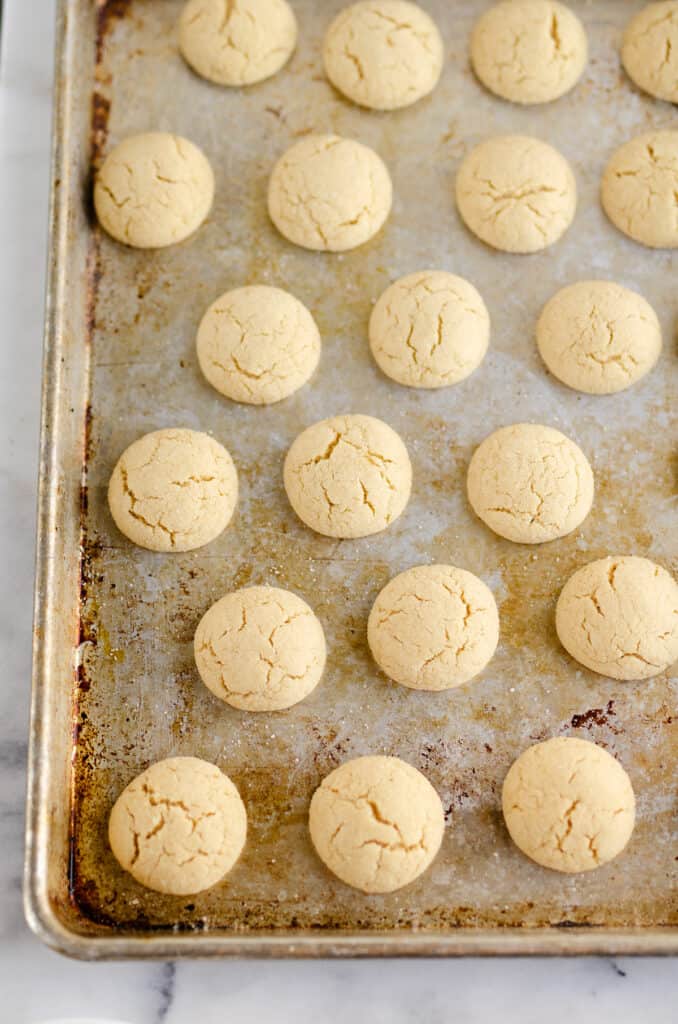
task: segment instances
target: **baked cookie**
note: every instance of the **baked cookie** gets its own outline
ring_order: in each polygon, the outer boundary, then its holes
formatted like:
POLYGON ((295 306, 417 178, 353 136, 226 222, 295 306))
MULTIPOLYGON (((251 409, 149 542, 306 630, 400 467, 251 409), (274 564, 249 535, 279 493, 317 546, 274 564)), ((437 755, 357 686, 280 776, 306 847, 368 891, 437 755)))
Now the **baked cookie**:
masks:
POLYGON ((429 867, 440 847, 444 830, 444 815, 440 799, 428 780, 416 769, 396 757, 366 756, 346 762, 330 773, 315 792, 310 804, 309 825, 312 842, 321 860, 343 882, 366 893, 389 893, 409 884, 429 867))
POLYGON ((564 586, 556 607, 556 629, 562 645, 578 662, 600 674, 620 680, 646 679, 663 672, 678 658, 678 584, 666 570, 645 558, 634 556, 614 556, 594 561, 576 571, 564 586))
POLYGON ((385 223, 391 208, 392 188, 390 177, 385 165, 373 150, 355 141, 334 135, 314 135, 305 138, 295 144, 279 159, 271 175, 268 191, 268 207, 271 220, 284 237, 295 244, 307 249, 334 252, 349 250, 363 244, 375 235, 385 223))
POLYGON ((637 86, 654 97, 678 104, 678 0, 664 0, 664 2, 651 3, 642 9, 630 20, 624 34, 621 50, 622 62, 627 73, 637 86))
POLYGON ((652 248, 678 248, 678 131, 657 131, 638 136, 615 151, 604 171, 601 189, 602 205, 608 217, 618 229, 639 243, 652 248))
POLYGON ((623 767, 605 750, 593 743, 576 738, 557 737, 535 745, 524 751, 512 765, 504 781, 502 795, 503 815, 511 838, 523 853, 541 866, 566 873, 578 873, 598 868, 618 855, 628 843, 634 827, 635 801, 632 785, 623 767))
POLYGON ((439 691, 458 686, 470 680, 485 668, 495 652, 499 635, 499 620, 495 600, 489 588, 473 574, 450 565, 423 565, 409 569, 390 580, 377 596, 368 619, 368 641, 373 657, 381 669, 396 682, 414 689, 439 691))
POLYGON ((400 437, 385 422, 369 416, 352 414, 339 416, 318 422, 302 432, 289 449, 284 465, 284 484, 292 508, 307 526, 325 536, 344 538, 364 537, 384 530, 402 513, 410 497, 412 474, 408 453, 400 437))
POLYGON ((278 288, 258 285, 238 288, 225 293, 210 306, 200 324, 197 336, 197 353, 201 371, 215 389, 234 401, 257 405, 274 403, 291 395, 308 381, 317 367, 321 349, 320 334, 311 314, 301 302, 289 293, 278 288))
POLYGON ((180 896, 198 893, 215 885, 230 871, 240 856, 246 840, 247 818, 245 807, 233 782, 213 764, 194 757, 174 757, 156 763, 140 774, 123 790, 112 809, 109 821, 109 842, 116 859, 140 884, 161 893, 180 896))
POLYGON ((375 304, 369 323, 369 340, 373 357, 383 372, 398 383, 411 387, 438 388, 457 383, 470 375, 482 362, 489 344, 490 320, 485 304, 476 289, 464 279, 442 271, 423 271, 402 277, 387 288, 375 304))
POLYGON ((161 248, 184 240, 202 224, 211 209, 214 192, 214 176, 209 162, 198 146, 179 136, 162 132, 153 132, 129 137, 120 143, 108 154, 95 178, 94 203, 99 222, 109 235, 127 245, 140 248, 161 248))
POLYGON ((575 443, 553 428, 536 424, 520 423, 499 429, 483 441, 473 454, 468 470, 467 487, 469 501, 476 514, 498 535, 515 542, 532 544, 546 542, 566 535, 579 526, 589 513, 593 500, 594 484, 592 470, 584 454, 575 443))
POLYGON ((122 533, 139 546, 159 552, 183 552, 201 547, 216 538, 228 524, 236 506, 238 491, 237 473, 228 451, 209 435, 192 430, 169 428, 150 433, 137 440, 124 451, 113 470, 108 489, 108 502, 113 519, 122 533))
POLYGON ((540 140, 526 136, 509 135, 492 138, 474 147, 463 161, 456 178, 456 199, 460 216, 471 232, 493 248, 513 253, 532 253, 546 248, 556 242, 569 227, 574 217, 577 198, 576 181, 568 163, 558 151, 540 140))

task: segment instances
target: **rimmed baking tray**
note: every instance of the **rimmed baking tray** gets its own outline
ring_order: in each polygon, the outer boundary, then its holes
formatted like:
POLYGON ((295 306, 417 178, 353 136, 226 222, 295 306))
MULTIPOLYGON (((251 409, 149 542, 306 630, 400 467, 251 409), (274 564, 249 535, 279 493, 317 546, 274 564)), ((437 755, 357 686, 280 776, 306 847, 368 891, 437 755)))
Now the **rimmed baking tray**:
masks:
POLYGON ((602 167, 614 147, 643 128, 675 126, 674 109, 639 94, 624 77, 617 58, 621 27, 636 5, 620 0, 573 2, 590 35, 591 61, 576 90, 551 106, 521 109, 492 98, 474 80, 467 62, 468 33, 484 2, 428 2, 445 38, 446 66, 436 93, 408 110, 386 115, 363 112, 338 97, 323 78, 320 57, 322 31, 343 0, 296 0, 301 43, 287 70, 244 92, 219 89, 196 78, 179 58, 174 32, 179 0, 61 0, 59 10, 53 193, 45 358, 26 879, 27 915, 34 930, 55 948, 81 957, 280 956, 672 952, 677 950, 675 796, 676 700, 668 674, 643 683, 618 683, 579 669, 560 648, 552 625, 555 597, 570 572, 591 558, 612 552, 645 554, 675 569, 671 412, 675 405, 676 255, 642 249, 613 230, 600 211, 597 192, 602 167), (234 778, 249 808, 250 834, 245 854, 225 883, 190 900, 145 892, 118 868, 105 841, 105 821, 115 795, 143 766, 170 753, 196 754, 216 762, 234 778), (410 887, 390 896, 364 897, 332 879, 312 853, 306 830, 307 801, 322 776, 343 759, 369 752, 396 753, 423 769, 442 796, 448 821, 442 851, 429 872, 410 887), (542 871, 511 846, 498 813, 498 787, 511 760, 528 744, 553 734, 582 735, 608 747, 629 769, 639 798, 638 825, 626 854, 601 870, 575 878, 542 871), (221 704, 198 682, 190 644, 199 616, 223 591, 255 581, 289 586, 310 601, 325 626, 330 651, 326 677, 311 698, 284 714, 247 716, 221 704), (448 694, 422 694, 394 686, 378 673, 366 648, 365 623, 372 600, 387 578, 411 564, 446 560, 476 572, 491 585, 501 609, 501 645, 480 679, 448 694), (139 434, 168 424, 208 429, 231 449, 241 477, 241 497, 235 523, 208 549, 165 557, 133 547, 115 530, 104 502, 107 479, 119 452, 139 434), (412 452, 414 494, 406 513, 385 533, 360 541, 331 541, 305 530, 285 501, 281 478, 283 452, 300 429, 323 416, 344 411, 372 412, 396 428, 412 452), (532 549, 502 541, 475 520, 464 499, 464 474, 471 451, 490 430, 519 418, 557 425, 581 445, 595 467, 595 508, 580 530, 558 542, 532 549), (307 253, 284 242, 267 220, 264 188, 274 160, 296 137, 330 129, 373 145, 392 170, 396 200, 388 226, 372 243, 342 256, 307 253), (280 405, 256 409, 227 402, 201 379, 194 352, 194 333, 205 307, 229 286, 272 282, 297 294, 314 311, 324 339, 321 366, 311 385, 280 405), (453 207, 454 172, 467 148, 486 136, 507 131, 532 133, 557 145, 575 167, 579 190, 577 220, 561 242, 541 255, 516 258, 491 251, 465 233, 453 207), (217 199, 207 224, 185 244, 156 253, 126 250, 99 233, 90 214, 91 171, 108 145, 135 131, 172 129, 201 144, 216 169, 217 199), (472 378, 454 388, 429 393, 401 388, 381 376, 367 352, 366 325, 372 303, 392 278, 429 266, 468 276, 486 298, 494 325, 490 354, 472 378), (603 399, 579 395, 550 378, 535 352, 534 324, 542 304, 558 287, 583 277, 611 277, 643 292, 661 316, 666 345, 657 368, 631 391, 603 399))

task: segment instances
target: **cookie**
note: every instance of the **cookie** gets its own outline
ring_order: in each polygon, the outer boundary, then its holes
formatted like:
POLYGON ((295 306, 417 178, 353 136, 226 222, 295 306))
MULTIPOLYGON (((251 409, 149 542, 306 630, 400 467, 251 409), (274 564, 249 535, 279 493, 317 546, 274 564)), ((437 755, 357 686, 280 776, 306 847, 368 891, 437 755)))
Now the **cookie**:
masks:
POLYGON ((124 451, 113 470, 108 489, 109 508, 118 529, 137 545, 158 552, 183 552, 201 547, 216 538, 228 524, 236 506, 238 491, 237 473, 228 451, 209 435, 192 430, 169 428, 150 433, 137 440, 124 451))
POLYGON ((621 50, 622 63, 627 73, 637 86, 654 97, 678 104, 678 0, 666 0, 647 5, 630 20, 624 34, 621 50))
POLYGON ((588 668, 602 675, 621 680, 647 679, 665 671, 678 657, 678 584, 666 570, 645 558, 634 556, 614 556, 594 561, 577 570, 564 586, 556 605, 556 629, 561 643, 571 656, 588 668))
POLYGON ((440 799, 428 780, 412 766, 395 757, 367 756, 344 763, 326 777, 312 797, 309 814, 309 826, 312 842, 321 860, 343 882, 366 893, 388 893, 408 885, 430 866, 441 845, 444 828, 444 815, 440 799))
POLYGON ((271 175, 268 191, 268 207, 271 220, 283 236, 295 244, 307 249, 334 252, 349 250, 361 245, 374 236, 384 224, 391 209, 392 187, 388 169, 374 151, 358 142, 335 135, 313 135, 305 138, 295 144, 279 159, 271 175))
POLYGON ((425 11, 415 4, 401 0, 365 0, 343 9, 331 23, 324 40, 323 57, 327 77, 337 90, 358 105, 379 110, 393 110, 411 105, 431 92, 437 84, 443 65, 443 43, 436 25, 425 11))
POLYGON ((610 280, 579 281, 560 290, 548 301, 541 313, 536 330, 537 345, 542 358, 553 375, 571 388, 590 394, 601 395, 622 391, 637 382, 652 369, 660 355, 662 343, 660 324, 654 311, 642 296, 610 280))
POLYGON ((214 388, 232 400, 255 405, 270 404, 286 398, 305 384, 313 374, 319 361, 321 345, 319 331, 310 313, 302 303, 288 292, 270 286, 251 286, 234 289, 224 294, 209 307, 200 324, 197 336, 197 353, 200 367, 205 377, 214 388))
POLYGON ((284 485, 292 508, 305 524, 320 534, 340 538, 359 538, 380 532, 396 520, 404 510, 410 497, 412 477, 410 460, 403 441, 387 424, 373 417, 353 414, 338 416, 318 422, 302 432, 289 449, 284 465, 284 485))
POLYGON ((470 231, 491 247, 511 253, 532 253, 546 248, 559 240, 574 219, 577 197, 576 181, 568 163, 558 151, 540 140, 526 136, 508 135, 491 138, 473 148, 463 161, 456 178, 456 199, 460 216, 470 231))
POLYGON ((491 92, 507 100, 522 104, 539 104, 555 100, 573 88, 583 71, 587 61, 587 38, 581 22, 569 8, 553 0, 505 0, 485 12, 474 26, 471 42, 471 63, 478 78, 491 92))
POLYGON ((261 81, 277 73, 287 62, 295 49, 297 38, 297 24, 292 8, 282 0, 189 0, 183 10, 179 23, 179 48, 185 60, 203 78, 224 86, 247 86, 261 81))
POLYGON ((111 812, 108 833, 111 848, 120 865, 145 887, 169 895, 191 895, 212 887, 230 871, 240 856, 246 840, 247 818, 245 807, 234 783, 213 764, 194 757, 173 757, 154 764, 134 779, 119 796, 111 812))
POLYGON ((324 669, 326 653, 323 629, 310 607, 293 592, 270 586, 254 586, 226 594, 208 610, 199 623, 194 640, 194 651, 197 668, 204 683, 217 697, 236 708, 249 711, 276 711, 290 707, 305 698, 318 684, 324 669))
POLYGON ((383 372, 398 383, 411 387, 438 388, 457 383, 470 375, 482 362, 489 344, 490 318, 482 298, 473 286, 464 279, 442 271, 423 271, 398 279, 381 295, 374 307, 369 324, 369 339, 373 357, 383 372))
POLYGON ((208 160, 198 147, 180 136, 161 132, 154 132, 129 137, 117 145, 107 156, 95 178, 94 203, 99 224, 116 240, 132 247, 143 248, 160 248, 180 242, 192 234, 203 222, 211 209, 214 192, 214 176, 208 160))
POLYGON ((492 593, 482 581, 469 572, 450 565, 424 565, 409 569, 390 580, 377 596, 368 619, 368 641, 373 657, 381 669, 396 682, 413 689, 439 691, 458 686, 470 680, 485 668, 495 652, 499 635, 499 617, 492 593))
POLYGON ((608 217, 619 230, 639 243, 652 248, 677 248, 678 242, 678 131, 657 131, 638 136, 620 147, 612 156, 604 171, 601 188, 602 205, 608 217))
POLYGON ((547 426, 525 423, 519 423, 499 429, 483 441, 473 454, 468 470, 467 491, 470 504, 480 519, 498 535, 514 542, 531 544, 542 543, 564 536, 578 527, 588 515, 593 501, 594 485, 592 470, 584 454, 576 444, 558 431, 547 426))
POLYGON ((621 765, 605 750, 593 743, 575 738, 557 737, 530 747, 521 754, 511 767, 503 784, 502 805, 505 822, 512 840, 524 854, 543 867, 567 873, 579 873, 600 867, 621 853, 631 837, 635 818, 635 799, 630 779, 621 765))

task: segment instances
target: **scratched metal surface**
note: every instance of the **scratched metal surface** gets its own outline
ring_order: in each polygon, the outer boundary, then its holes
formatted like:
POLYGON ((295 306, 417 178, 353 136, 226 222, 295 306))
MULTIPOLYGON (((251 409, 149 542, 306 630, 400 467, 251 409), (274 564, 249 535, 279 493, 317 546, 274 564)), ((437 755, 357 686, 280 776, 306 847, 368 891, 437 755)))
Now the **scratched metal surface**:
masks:
POLYGON ((617 54, 622 25, 638 4, 619 0, 572 2, 588 29, 591 55, 583 80, 572 94, 545 108, 521 109, 492 97, 475 82, 467 62, 468 33, 484 2, 428 0, 445 39, 446 63, 438 90, 409 110, 380 116, 342 101, 324 79, 320 57, 323 30, 343 0, 296 0, 301 43, 283 73, 247 91, 222 90, 195 77, 178 56, 174 27, 181 5, 177 0, 142 0, 104 4, 96 27, 89 3, 66 5, 82 23, 87 46, 73 48, 71 75, 95 76, 94 124, 72 123, 66 145, 99 156, 127 134, 158 128, 182 133, 203 147, 216 172, 216 204, 207 222, 189 242, 157 253, 126 250, 83 222, 67 238, 60 259, 88 262, 69 355, 75 362, 88 352, 88 417, 82 399, 73 414, 86 431, 83 497, 79 666, 73 696, 76 727, 71 792, 68 928, 90 936, 87 956, 103 938, 156 939, 156 953, 192 952, 171 943, 199 936, 206 952, 242 951, 238 937, 315 935, 305 952, 356 952, 351 936, 380 936, 378 951, 570 951, 588 927, 582 949, 664 949, 676 935, 675 678, 621 684, 580 669, 558 645, 553 623, 556 595, 574 568, 607 553, 642 553, 676 570, 671 408, 675 400, 676 255, 643 249, 619 235, 605 219, 596 197, 602 168, 613 148, 640 130, 676 126, 675 109, 639 94, 620 70, 617 54), (194 754, 217 763, 235 780, 247 805, 251 830, 244 856, 222 885, 189 900, 146 892, 117 867, 105 839, 107 815, 118 791, 147 764, 171 754, 194 754), (428 873, 403 891, 367 898, 331 878, 312 852, 305 825, 309 798, 323 776, 344 759, 368 753, 398 754, 424 771, 442 797, 447 825, 441 852, 428 873), (577 735, 603 744, 629 769, 638 798, 638 823, 628 851, 609 866, 578 878, 543 871, 510 844, 499 813, 500 784, 510 763, 526 745, 554 734, 577 735), (487 581, 501 609, 501 639, 495 658, 480 678, 449 693, 420 693, 393 685, 376 670, 366 646, 366 617, 376 593, 392 575, 414 563, 451 561, 487 581), (313 605, 326 631, 330 658, 316 693, 285 714, 243 714, 217 701, 200 682, 192 658, 192 635, 202 613, 224 592, 252 582, 291 587, 313 605), (242 492, 233 525, 208 548, 185 555, 158 555, 133 547, 114 529, 104 498, 110 472, 120 452, 141 433, 173 424, 209 431, 229 448, 238 467, 242 492), (300 429, 325 415, 369 411, 394 426, 409 448, 414 468, 413 497, 404 515, 386 532, 369 539, 337 542, 313 534, 296 519, 284 497, 281 468, 285 451, 300 429), (465 470, 472 450, 491 430, 521 418, 556 426, 579 443, 594 466, 595 506, 582 528, 564 539, 535 549, 502 541, 474 518, 464 497, 465 470), (342 256, 307 253, 283 241, 267 220, 264 191, 273 162, 296 138, 311 131, 336 131, 374 146, 392 171, 395 199, 388 226, 373 242, 342 256), (320 371, 302 392, 270 408, 241 407, 217 395, 200 376, 194 349, 195 330, 207 305, 229 287, 262 282, 288 288, 311 308, 323 336, 320 371), (556 145, 574 165, 579 191, 577 219, 563 240, 542 254, 516 257, 493 252, 467 234, 454 210, 453 182, 461 158, 476 141, 499 132, 529 132, 556 145), (481 368, 462 384, 435 393, 400 388, 380 374, 369 355, 365 329, 372 303, 393 278, 428 266, 458 272, 478 286, 492 317, 491 348, 481 368), (610 277, 641 292, 659 312, 666 345, 657 369, 630 391, 604 398, 578 395, 549 376, 538 357, 532 333, 539 310, 556 289, 583 277, 610 277), (473 935, 489 936, 485 946, 473 946, 473 935), (634 935, 623 948, 613 936, 634 935))

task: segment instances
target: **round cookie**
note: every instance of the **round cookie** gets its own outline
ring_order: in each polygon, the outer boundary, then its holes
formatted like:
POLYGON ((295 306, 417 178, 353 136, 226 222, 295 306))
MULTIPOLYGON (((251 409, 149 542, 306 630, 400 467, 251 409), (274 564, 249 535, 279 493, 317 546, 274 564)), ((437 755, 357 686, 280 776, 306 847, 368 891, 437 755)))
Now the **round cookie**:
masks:
POLYGON ((471 40, 471 62, 478 79, 493 93, 512 102, 523 104, 545 103, 558 98, 573 88, 583 72, 587 59, 587 38, 581 22, 569 8, 553 0, 505 0, 484 13, 475 25, 471 40))
POLYGON ((678 657, 678 584, 666 570, 645 558, 634 556, 613 556, 591 562, 574 573, 564 586, 556 605, 556 629, 561 643, 571 656, 588 668, 602 675, 621 680, 647 679, 665 671, 678 657))
POLYGON ((310 313, 302 303, 288 292, 270 286, 249 286, 235 289, 224 294, 209 307, 200 324, 197 336, 197 353, 200 367, 205 377, 216 390, 235 401, 258 405, 274 403, 289 396, 308 381, 317 367, 321 346, 319 331, 310 313))
POLYGON ((262 81, 278 72, 290 58, 297 41, 297 23, 292 9, 285 0, 188 0, 182 12, 179 24, 179 46, 184 59, 203 78, 224 86, 245 86, 262 81))
POLYGON ((203 546, 217 537, 229 523, 237 503, 238 483, 236 470, 228 451, 209 435, 188 429, 169 428, 147 434, 130 445, 122 454, 113 471, 108 488, 108 500, 112 516, 119 530, 139 546, 158 552, 184 552, 203 546))
POLYGON ((638 381, 652 369, 660 354, 662 344, 661 329, 655 312, 642 296, 610 280, 581 281, 560 290, 544 306, 536 328, 537 345, 542 358, 553 375, 570 387, 586 393, 600 395, 622 391, 638 381))
POLYGON ((411 105, 432 91, 438 82, 443 64, 443 43, 436 25, 425 11, 415 4, 401 0, 364 0, 343 9, 331 23, 324 40, 323 57, 326 73, 332 84, 344 95, 360 106, 380 110, 393 110, 411 105))
POLYGON ((316 135, 306 137, 289 148, 274 167, 268 187, 268 207, 271 220, 284 237, 303 248, 333 252, 350 250, 366 242, 378 232, 388 217, 392 200, 392 187, 388 170, 378 155, 371 149, 353 140, 333 135, 316 135))
POLYGON ((284 485, 292 508, 305 524, 322 535, 341 538, 360 538, 380 532, 397 519, 407 505, 411 493, 412 472, 408 452, 399 436, 385 423, 371 416, 348 414, 320 421, 303 431, 290 447, 284 463, 284 485))
POLYGON ((657 131, 638 136, 615 151, 604 171, 601 188, 602 205, 608 217, 617 228, 635 241, 652 248, 678 248, 678 131, 657 131))
POLYGON ((558 431, 547 426, 525 423, 519 423, 499 429, 484 440, 474 452, 468 469, 467 491, 470 504, 479 518, 499 536, 518 543, 536 544, 560 538, 577 528, 588 515, 593 501, 594 485, 592 470, 584 454, 576 444, 558 431))
POLYGON ((458 686, 473 678, 490 662, 498 643, 499 621, 496 604, 489 588, 473 574, 450 565, 426 565, 412 568, 391 579, 378 595, 369 615, 367 632, 370 649, 377 664, 391 679, 412 689, 438 691, 458 686))
POLYGON ((508 135, 491 138, 472 149, 463 161, 456 178, 456 199, 459 213, 469 230, 491 247, 508 252, 526 254, 544 249, 556 242, 565 232, 574 218, 577 196, 576 181, 568 163, 558 151, 540 140, 526 136, 508 135))
POLYGON ((441 845, 444 829, 444 816, 440 798, 428 780, 416 769, 396 757, 366 756, 344 763, 326 777, 312 797, 309 813, 309 826, 312 842, 321 860, 343 882, 366 893, 389 893, 409 884, 430 866, 441 845))
POLYGON ((212 887, 234 866, 242 851, 246 840, 247 818, 245 807, 233 782, 213 764, 194 757, 173 757, 154 764, 134 779, 119 796, 111 812, 108 833, 111 848, 120 865, 140 883, 150 889, 169 895, 191 895, 212 887))
POLYGON ((198 147, 180 136, 161 132, 153 132, 129 137, 120 143, 108 154, 96 176, 94 188, 94 205, 100 225, 115 239, 129 246, 141 248, 161 248, 184 240, 200 226, 210 211, 214 193, 214 176, 208 160, 198 147))
POLYGON ((299 702, 313 690, 320 680, 325 664, 326 650, 323 629, 310 607, 294 593, 271 586, 254 586, 230 593, 219 600, 205 613, 197 628, 194 643, 196 665, 204 683, 217 697, 236 708, 251 711, 275 711, 287 708, 299 702))
POLYGON ((624 34, 621 50, 622 62, 627 73, 637 86, 654 97, 678 104, 678 0, 666 0, 647 5, 630 20, 624 34))
POLYGON ((388 287, 375 304, 369 323, 369 340, 374 359, 385 374, 399 383, 410 387, 437 388, 454 384, 468 377, 482 362, 489 344, 490 318, 481 296, 469 282, 452 274, 440 271, 422 271, 401 278, 388 287))
POLYGON ((511 767, 503 784, 502 805, 505 822, 512 840, 524 854, 543 867, 567 873, 579 873, 597 868, 616 857, 626 846, 632 834, 635 818, 635 797, 629 777, 621 765, 605 750, 593 743, 576 738, 557 737, 530 747, 521 754, 511 767))

